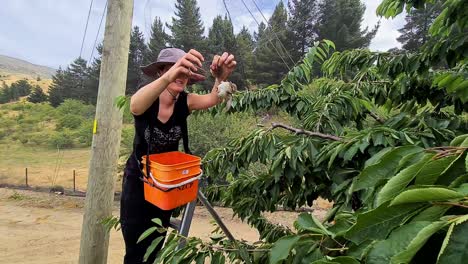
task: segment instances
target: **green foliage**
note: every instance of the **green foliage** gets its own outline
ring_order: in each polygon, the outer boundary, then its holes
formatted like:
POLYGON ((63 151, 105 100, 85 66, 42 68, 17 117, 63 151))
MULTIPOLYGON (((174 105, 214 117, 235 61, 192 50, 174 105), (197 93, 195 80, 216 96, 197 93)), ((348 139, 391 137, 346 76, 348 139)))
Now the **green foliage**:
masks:
POLYGON ((65 114, 59 118, 56 127, 57 130, 60 130, 64 128, 75 129, 79 127, 80 127, 84 120, 83 119, 81 116, 74 114, 65 114))
POLYGON ((46 102, 48 99, 47 95, 43 92, 42 88, 40 88, 37 84, 33 89, 29 96, 28 96, 27 100, 32 103, 39 103, 46 102))
POLYGON ((204 52, 205 48, 203 44, 204 39, 203 35, 204 29, 199 8, 196 0, 177 0, 175 4, 176 11, 175 14, 176 17, 172 17, 172 25, 166 24, 172 33, 172 37, 170 39, 170 44, 175 47, 188 51, 192 48, 204 52))
POLYGON ((143 81, 143 74, 139 67, 143 65, 148 49, 145 43, 143 34, 140 30, 138 26, 134 26, 133 30, 130 37, 130 42, 128 64, 127 72, 126 89, 126 94, 132 94, 136 92, 140 85, 143 81))
POLYGON ((150 38, 148 44, 148 51, 145 55, 145 63, 150 63, 156 60, 160 51, 164 48, 166 47, 166 43, 167 43, 169 39, 169 35, 165 32, 163 26, 164 26, 159 17, 155 17, 155 18, 151 27, 151 31, 150 38))
POLYGON ((379 26, 377 24, 374 29, 368 31, 368 29, 361 30, 361 24, 365 10, 365 6, 363 2, 359 0, 324 0, 320 5, 320 10, 317 34, 318 32, 318 39, 328 39, 334 42, 339 51, 350 49, 363 48, 368 47, 371 41, 377 32, 379 26))
MULTIPOLYGON (((206 190, 210 198, 232 208, 236 215, 258 229, 261 241, 243 247, 232 247, 224 237, 218 239, 216 249, 199 240, 190 238, 187 246, 180 250, 173 250, 179 238, 171 233, 160 255, 161 262, 203 260, 209 256, 214 264, 223 256, 228 256, 231 262, 276 263, 434 263, 463 263, 465 255, 468 196, 467 174, 468 132, 465 101, 461 84, 466 80, 465 54, 460 50, 467 44, 463 38, 448 43, 449 36, 459 36, 457 29, 465 29, 466 11, 457 0, 444 2, 445 9, 432 25, 431 34, 442 43, 433 47, 430 42, 415 54, 378 53, 365 50, 350 50, 332 53, 334 46, 329 40, 314 44, 301 63, 296 66, 277 84, 258 90, 238 93, 234 99, 232 111, 256 111, 277 108, 285 111, 296 120, 297 128, 286 124, 274 124, 270 127, 257 129, 245 136, 234 139, 227 146, 210 151, 205 157, 205 173, 215 182, 228 182, 225 186, 212 186, 206 190), (333 207, 322 221, 302 214, 294 224, 294 230, 270 223, 263 218, 263 213, 275 211, 279 207, 293 209, 309 205, 319 196, 333 200, 333 207), (316 80, 312 79, 312 69, 316 63, 322 64, 323 78, 316 80), (448 81, 435 80, 442 74, 457 75, 448 81), (448 69, 438 70, 440 63, 436 58, 447 60, 448 69), (250 167, 259 164, 266 168, 259 173, 253 172, 250 167), (284 129, 291 133, 282 133, 278 129, 284 129)), ((384 0, 377 12, 393 17, 402 11, 405 4, 420 9, 426 1, 384 0)))
POLYGON ((426 43, 429 37, 429 29, 433 22, 435 18, 439 15, 441 10, 442 5, 441 1, 433 4, 429 3, 422 8, 418 9, 411 9, 410 13, 405 17, 406 24, 398 31, 402 34, 396 39, 402 44, 402 48, 409 51, 414 52, 418 50, 422 46, 426 43))

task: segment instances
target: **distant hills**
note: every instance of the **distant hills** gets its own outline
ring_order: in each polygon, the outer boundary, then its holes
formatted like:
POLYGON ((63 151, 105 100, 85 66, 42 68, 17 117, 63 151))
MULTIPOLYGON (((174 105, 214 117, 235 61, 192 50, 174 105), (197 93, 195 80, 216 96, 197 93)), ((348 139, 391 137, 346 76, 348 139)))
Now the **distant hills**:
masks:
POLYGON ((20 74, 21 75, 30 76, 33 78, 39 76, 42 78, 50 79, 57 70, 46 66, 37 65, 26 61, 8 56, 0 55, 0 73, 20 74))

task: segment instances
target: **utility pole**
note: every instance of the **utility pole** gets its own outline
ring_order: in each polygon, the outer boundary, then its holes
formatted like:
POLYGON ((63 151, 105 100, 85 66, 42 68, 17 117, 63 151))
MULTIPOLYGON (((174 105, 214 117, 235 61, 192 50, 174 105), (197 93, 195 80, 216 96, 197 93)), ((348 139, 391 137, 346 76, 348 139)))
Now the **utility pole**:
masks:
POLYGON ((133 0, 108 0, 108 7, 106 18, 99 86, 94 127, 93 132, 92 152, 89 167, 89 173, 81 237, 79 264, 103 264, 107 263, 109 236, 101 222, 112 215, 112 209, 114 197, 114 185, 121 137, 122 119, 122 112, 114 105, 114 101, 117 96, 124 95, 127 75, 128 57, 133 11, 133 0))

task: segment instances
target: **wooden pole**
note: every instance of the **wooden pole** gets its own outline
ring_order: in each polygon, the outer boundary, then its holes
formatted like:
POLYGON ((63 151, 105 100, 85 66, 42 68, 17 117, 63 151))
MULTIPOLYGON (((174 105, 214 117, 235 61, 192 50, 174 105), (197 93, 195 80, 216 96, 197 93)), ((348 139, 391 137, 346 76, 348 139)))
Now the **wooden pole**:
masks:
POLYGON ((79 263, 84 264, 103 264, 107 263, 109 235, 101 221, 111 217, 114 194, 114 185, 121 137, 122 119, 122 113, 114 104, 116 97, 124 95, 126 82, 128 57, 133 11, 133 0, 109 0, 106 19, 99 87, 93 133, 93 138, 85 205, 81 237, 79 263))
POLYGON ((25 179, 26 187, 28 187, 28 169, 26 166, 25 171, 25 179))

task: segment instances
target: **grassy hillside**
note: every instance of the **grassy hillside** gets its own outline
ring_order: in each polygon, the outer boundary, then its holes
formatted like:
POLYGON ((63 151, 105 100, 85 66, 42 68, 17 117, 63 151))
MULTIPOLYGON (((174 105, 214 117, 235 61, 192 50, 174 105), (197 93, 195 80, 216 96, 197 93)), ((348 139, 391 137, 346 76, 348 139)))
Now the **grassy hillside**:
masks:
POLYGON ((18 73, 9 73, 0 71, 0 85, 3 81, 4 82, 9 86, 13 83, 19 80, 26 79, 32 86, 39 85, 45 93, 47 93, 49 85, 52 83, 52 79, 39 78, 30 75, 18 73))
POLYGON ((45 79, 50 79, 53 74, 54 74, 56 70, 50 67, 33 64, 29 62, 15 58, 10 57, 8 56, 0 55, 0 74, 17 74, 22 75, 29 76, 33 78, 37 78, 39 76, 45 79))

